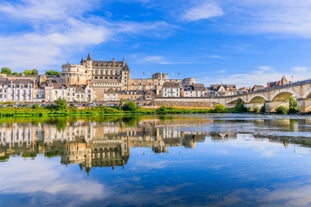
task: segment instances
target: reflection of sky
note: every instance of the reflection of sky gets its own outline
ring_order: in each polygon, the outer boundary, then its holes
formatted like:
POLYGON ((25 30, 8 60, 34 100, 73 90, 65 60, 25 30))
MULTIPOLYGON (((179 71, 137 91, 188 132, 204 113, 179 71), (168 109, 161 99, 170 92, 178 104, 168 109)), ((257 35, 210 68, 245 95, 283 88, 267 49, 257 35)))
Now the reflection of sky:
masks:
POLYGON ((76 173, 79 172, 77 167, 71 166, 67 168, 59 163, 59 159, 47 159, 39 155, 35 160, 25 159, 18 157, 10 158, 9 162, 1 163, 0 168, 0 177, 1 181, 0 190, 1 193, 0 198, 0 203, 4 202, 6 194, 17 195, 24 197, 32 197, 31 202, 44 205, 52 203, 58 203, 67 202, 68 206, 76 206, 77 202, 85 201, 102 198, 109 196, 105 193, 105 189, 102 184, 98 183, 91 179, 87 178, 81 173, 76 173))
POLYGON ((239 132, 236 137, 216 141, 207 136, 204 142, 198 142, 195 149, 180 147, 170 147, 166 153, 154 153, 151 148, 131 148, 130 157, 124 169, 118 165, 113 169, 96 167, 92 169, 88 177, 85 172, 81 172, 78 165, 61 165, 59 157, 49 159, 39 155, 34 160, 17 157, 11 157, 8 162, 0 163, 0 206, 156 206, 277 206, 311 206, 311 198, 309 194, 311 190, 311 148, 290 144, 286 147, 280 142, 273 142, 265 138, 258 139, 252 134, 253 130, 272 129, 276 131, 283 127, 288 128, 287 122, 273 122, 272 126, 252 120, 238 123, 230 122, 218 122, 214 124, 196 125, 196 128, 180 126, 180 129, 185 128, 195 131, 203 131, 208 132, 232 130, 239 132))

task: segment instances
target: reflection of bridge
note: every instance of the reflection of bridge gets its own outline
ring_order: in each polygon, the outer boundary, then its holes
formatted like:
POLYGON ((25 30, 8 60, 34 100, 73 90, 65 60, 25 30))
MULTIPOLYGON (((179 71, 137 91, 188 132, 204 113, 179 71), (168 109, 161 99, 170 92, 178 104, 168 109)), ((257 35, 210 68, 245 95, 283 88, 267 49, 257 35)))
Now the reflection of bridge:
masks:
POLYGON ((265 105, 265 112, 273 112, 277 107, 282 105, 288 107, 289 103, 288 102, 289 97, 294 96, 297 100, 298 110, 303 113, 310 112, 311 110, 311 79, 307 80, 284 85, 271 88, 268 88, 249 93, 231 96, 224 96, 204 98, 193 98, 195 97, 187 98, 156 98, 155 103, 159 105, 166 105, 170 106, 174 105, 189 106, 205 106, 212 107, 216 105, 214 104, 220 103, 228 107, 233 107, 238 99, 242 99, 245 104, 247 108, 260 108, 265 105))

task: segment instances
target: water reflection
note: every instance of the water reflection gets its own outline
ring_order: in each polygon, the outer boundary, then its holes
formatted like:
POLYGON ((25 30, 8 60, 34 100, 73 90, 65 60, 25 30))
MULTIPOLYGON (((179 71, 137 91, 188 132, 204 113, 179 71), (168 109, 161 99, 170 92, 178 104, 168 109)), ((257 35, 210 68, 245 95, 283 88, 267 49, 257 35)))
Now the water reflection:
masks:
POLYGON ((277 142, 283 144, 285 148, 291 143, 299 144, 307 147, 311 146, 311 140, 306 138, 310 135, 311 121, 308 119, 282 119, 262 117, 258 118, 246 117, 243 119, 228 117, 206 117, 202 116, 190 117, 186 117, 154 118, 156 117, 146 118, 128 117, 123 119, 119 118, 102 122, 86 120, 78 120, 70 121, 63 119, 58 120, 56 119, 35 123, 37 124, 15 122, 0 124, 0 159, 3 161, 9 160, 10 155, 20 155, 26 158, 35 158, 38 154, 42 154, 48 157, 61 156, 61 163, 66 165, 71 164, 78 164, 81 170, 89 173, 92 167, 109 167, 122 166, 123 169, 128 161, 130 154, 130 148, 139 147, 150 147, 154 153, 161 153, 168 152, 170 147, 177 146, 182 146, 188 148, 195 148, 198 141, 203 143, 207 136, 213 141, 225 141, 232 140, 243 137, 258 139, 263 138, 267 139, 271 142, 277 142))
POLYGON ((196 116, 154 117, 143 117, 125 118, 115 117, 102 120, 63 119, 58 123, 57 119, 29 121, 12 120, 0 123, 0 155, 3 162, 0 165, 0 206, 283 206, 311 206, 311 200, 308 193, 311 188, 311 180, 310 117, 289 117, 246 115, 198 115, 196 116))

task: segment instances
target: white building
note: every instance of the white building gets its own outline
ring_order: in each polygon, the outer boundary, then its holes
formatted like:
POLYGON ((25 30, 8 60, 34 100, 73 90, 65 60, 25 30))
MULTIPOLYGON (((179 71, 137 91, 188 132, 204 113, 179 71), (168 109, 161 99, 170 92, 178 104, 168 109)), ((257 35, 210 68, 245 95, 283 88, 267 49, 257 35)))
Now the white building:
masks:
POLYGON ((161 92, 161 96, 164 97, 180 97, 181 95, 181 87, 179 82, 165 82, 162 88, 161 92))

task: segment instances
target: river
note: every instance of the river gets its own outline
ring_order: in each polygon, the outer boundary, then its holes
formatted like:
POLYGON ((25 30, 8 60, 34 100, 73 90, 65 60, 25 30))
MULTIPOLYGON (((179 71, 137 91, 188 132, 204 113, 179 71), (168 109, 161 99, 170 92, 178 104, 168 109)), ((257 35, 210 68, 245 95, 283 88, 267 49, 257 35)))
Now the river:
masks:
POLYGON ((64 119, 42 120, 0 120, 0 207, 21 206, 25 207, 33 206, 191 206, 311 206, 311 116, 293 116, 234 114, 208 114, 206 115, 180 115, 160 117, 109 117, 93 120, 78 119, 68 120, 64 119))

